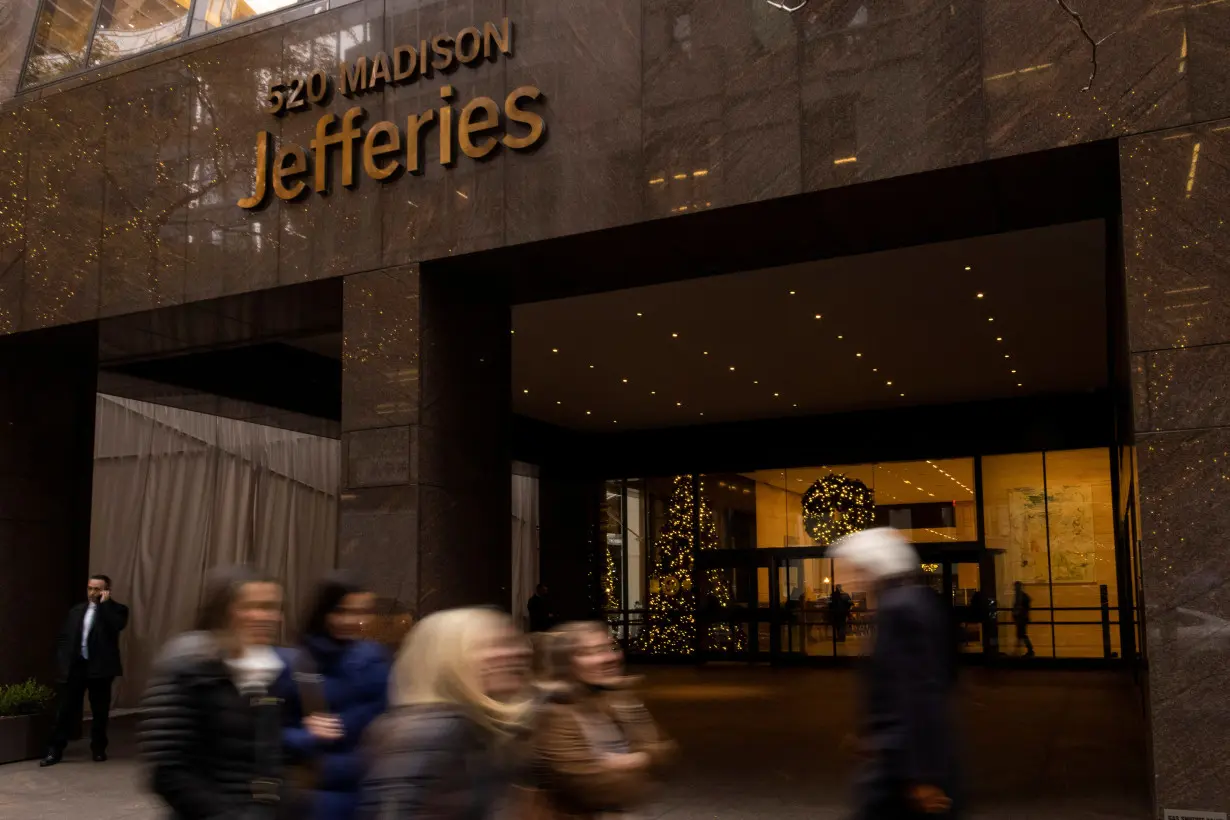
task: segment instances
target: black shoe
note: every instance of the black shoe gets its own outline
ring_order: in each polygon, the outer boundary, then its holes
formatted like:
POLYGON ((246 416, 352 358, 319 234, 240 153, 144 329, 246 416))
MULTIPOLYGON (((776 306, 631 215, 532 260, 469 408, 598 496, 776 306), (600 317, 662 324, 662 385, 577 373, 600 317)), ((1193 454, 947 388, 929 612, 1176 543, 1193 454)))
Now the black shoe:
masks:
POLYGON ((93 755, 93 762, 105 762, 108 758, 105 752, 94 752, 93 755))
POLYGON ((39 763, 39 767, 47 767, 55 765, 61 762, 61 756, 54 753, 48 753, 39 763))

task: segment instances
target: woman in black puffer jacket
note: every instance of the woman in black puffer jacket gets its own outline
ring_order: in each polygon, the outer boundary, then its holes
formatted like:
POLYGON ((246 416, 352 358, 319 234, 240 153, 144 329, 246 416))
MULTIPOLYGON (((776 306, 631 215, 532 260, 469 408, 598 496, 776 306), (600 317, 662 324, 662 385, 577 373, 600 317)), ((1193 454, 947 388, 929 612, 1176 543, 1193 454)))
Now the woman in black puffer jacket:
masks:
POLYGON ((175 820, 261 820, 277 816, 279 790, 281 729, 279 704, 267 696, 271 684, 286 670, 272 647, 281 622, 282 588, 245 568, 231 568, 211 573, 196 629, 170 641, 157 663, 143 703, 144 714, 139 727, 140 755, 148 767, 153 791, 167 803, 175 820))

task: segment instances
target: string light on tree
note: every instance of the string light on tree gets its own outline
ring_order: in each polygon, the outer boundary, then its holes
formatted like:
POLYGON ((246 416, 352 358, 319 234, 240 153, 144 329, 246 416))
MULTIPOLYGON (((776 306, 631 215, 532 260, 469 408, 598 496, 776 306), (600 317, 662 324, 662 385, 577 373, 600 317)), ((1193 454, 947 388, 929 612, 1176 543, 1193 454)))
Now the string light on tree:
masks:
MULTIPOLYGON (((674 478, 665 524, 658 539, 655 564, 650 573, 647 624, 638 639, 639 648, 649 654, 670 655, 690 655, 694 653, 697 626, 696 615, 696 596, 692 581, 696 551, 718 549, 718 534, 713 512, 704 495, 703 481, 699 483, 700 494, 693 494, 693 476, 681 475, 674 478), (693 507, 699 503, 699 531, 693 529, 693 507)), ((740 651, 746 648, 746 635, 728 622, 709 625, 707 646, 710 650, 722 652, 740 651)), ((719 570, 706 570, 706 578, 711 604, 721 608, 729 607, 732 599, 729 583, 719 570)))

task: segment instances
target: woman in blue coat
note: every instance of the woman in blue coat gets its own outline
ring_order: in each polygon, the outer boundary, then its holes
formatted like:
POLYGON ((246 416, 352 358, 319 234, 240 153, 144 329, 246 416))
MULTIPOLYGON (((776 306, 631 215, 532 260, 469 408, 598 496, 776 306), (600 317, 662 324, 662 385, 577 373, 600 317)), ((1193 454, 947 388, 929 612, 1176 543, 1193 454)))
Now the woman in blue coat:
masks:
POLYGON ((374 596, 345 574, 330 575, 316 589, 304 623, 301 648, 282 650, 286 669, 271 692, 284 700, 283 744, 289 784, 306 803, 307 820, 349 820, 354 813, 364 769, 360 745, 364 731, 387 707, 389 661, 383 646, 361 638, 362 621, 371 611, 374 596))

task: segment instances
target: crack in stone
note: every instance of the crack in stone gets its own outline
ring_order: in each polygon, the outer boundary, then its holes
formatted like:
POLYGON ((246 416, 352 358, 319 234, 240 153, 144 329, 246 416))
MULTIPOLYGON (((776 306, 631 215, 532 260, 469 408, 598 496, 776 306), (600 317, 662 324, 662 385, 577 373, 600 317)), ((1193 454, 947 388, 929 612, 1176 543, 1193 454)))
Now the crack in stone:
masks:
POLYGON ((1085 26, 1082 16, 1070 6, 1067 0, 1056 0, 1057 4, 1071 17, 1078 26, 1081 33, 1091 46, 1091 71, 1087 83, 1081 90, 1084 92, 1088 92, 1096 78, 1098 70, 1098 56, 1097 51, 1099 44, 1090 34, 1085 26))

